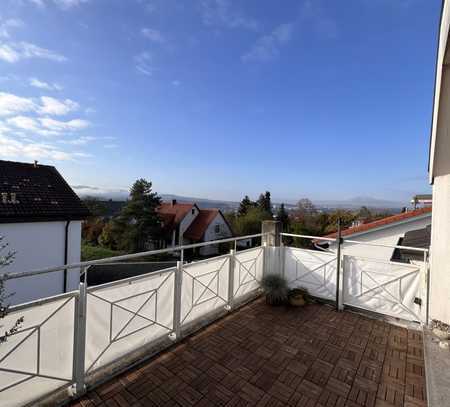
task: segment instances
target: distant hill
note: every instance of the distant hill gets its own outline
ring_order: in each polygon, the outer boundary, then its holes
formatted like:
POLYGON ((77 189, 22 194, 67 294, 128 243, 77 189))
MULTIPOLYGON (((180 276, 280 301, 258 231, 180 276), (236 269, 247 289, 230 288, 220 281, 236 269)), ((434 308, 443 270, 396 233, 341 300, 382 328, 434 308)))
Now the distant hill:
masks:
MULTIPOLYGON (((394 211, 398 211, 404 206, 408 205, 405 203, 360 196, 346 200, 313 200, 313 204, 319 208, 324 210, 339 209, 358 209, 363 206, 376 210, 388 209, 394 211)), ((128 197, 128 191, 121 189, 110 190, 106 189, 82 185, 72 185, 72 187, 78 195, 82 198, 89 196, 95 197, 102 201, 105 201, 110 209, 108 212, 112 214, 118 213, 128 197)), ((203 198, 182 196, 173 194, 161 194, 162 199, 169 202, 174 199, 180 202, 195 202, 201 208, 218 208, 224 212, 233 211, 239 207, 239 201, 232 201, 216 200, 203 198)), ((281 202, 285 202, 286 209, 294 209, 296 205, 295 201, 273 198, 272 201, 275 207, 278 207, 281 202)))
POLYGON ((355 209, 365 206, 369 208, 384 209, 400 209, 404 206, 407 206, 407 203, 385 200, 368 197, 356 197, 351 199, 345 200, 324 200, 312 201, 317 207, 332 208, 355 209))

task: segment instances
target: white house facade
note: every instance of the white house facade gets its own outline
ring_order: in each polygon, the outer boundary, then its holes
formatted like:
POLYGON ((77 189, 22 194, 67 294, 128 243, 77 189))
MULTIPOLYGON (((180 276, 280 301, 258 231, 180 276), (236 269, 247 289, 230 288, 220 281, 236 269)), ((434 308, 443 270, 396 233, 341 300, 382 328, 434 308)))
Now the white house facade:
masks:
MULTIPOLYGON (((80 261, 81 243, 81 223, 89 214, 88 210, 54 167, 41 165, 0 161, 0 183, 1 187, 0 216, 0 234, 8 245, 2 254, 10 251, 14 253, 13 262, 0 270, 1 274, 17 273, 62 265, 80 261)), ((74 269, 36 276, 7 280, 5 286, 7 294, 13 294, 7 301, 12 305, 62 293, 76 289, 79 283, 79 271, 74 269)))
POLYGON ((432 186, 433 197, 432 201, 433 213, 431 239, 430 313, 430 317, 450 324, 450 68, 450 46, 449 41, 450 11, 449 2, 444 0, 442 10, 437 55, 434 100, 429 158, 429 179, 432 186))
MULTIPOLYGON (((168 202, 163 202, 158 211, 163 223, 163 229, 165 230, 166 238, 164 245, 173 247, 178 245, 211 241, 233 237, 233 233, 231 228, 221 211, 217 209, 201 209, 194 203, 179 203, 175 200, 168 202)), ((215 246, 206 246, 199 249, 199 253, 204 256, 211 255, 218 253, 219 248, 215 246)))

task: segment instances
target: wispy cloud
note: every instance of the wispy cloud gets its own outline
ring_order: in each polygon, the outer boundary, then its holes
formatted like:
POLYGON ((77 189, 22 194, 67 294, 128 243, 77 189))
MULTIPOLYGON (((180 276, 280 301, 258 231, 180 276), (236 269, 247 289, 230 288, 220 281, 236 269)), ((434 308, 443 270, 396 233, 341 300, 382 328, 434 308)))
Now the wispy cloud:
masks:
POLYGON ((144 37, 153 42, 156 43, 162 44, 166 42, 165 38, 164 37, 160 31, 155 29, 149 28, 141 28, 141 33, 144 37))
POLYGON ((58 132, 71 131, 75 131, 84 129, 90 126, 90 122, 86 120, 80 119, 74 119, 67 121, 61 121, 50 118, 39 118, 39 123, 40 121, 42 127, 51 131, 58 132))
POLYGON ((0 42, 0 60, 10 63, 15 63, 21 60, 25 59, 38 58, 50 60, 58 62, 63 62, 68 61, 66 57, 62 55, 47 49, 28 42, 0 42))
POLYGON ((242 62, 267 62, 279 55, 279 49, 291 40, 293 31, 293 23, 285 23, 278 26, 269 34, 261 36, 251 48, 248 52, 241 56, 242 62))
POLYGON ((52 3, 64 10, 70 9, 74 7, 79 6, 84 3, 87 3, 91 0, 29 0, 31 3, 39 7, 43 8, 52 3))
POLYGON ((2 21, 0 18, 0 38, 9 38, 10 36, 10 31, 11 29, 23 27, 24 25, 23 21, 19 19, 9 19, 2 21))
POLYGON ((50 83, 43 81, 40 80, 36 78, 29 78, 29 82, 30 86, 40 89, 44 90, 53 91, 60 91, 64 88, 62 86, 56 83, 50 83))
POLYGON ((85 145, 92 142, 93 141, 97 140, 97 138, 92 136, 82 136, 75 139, 69 140, 61 140, 60 142, 65 144, 76 145, 85 145))
POLYGON ((300 17, 305 21, 312 25, 313 30, 320 36, 331 39, 336 38, 338 35, 339 30, 336 21, 327 14, 322 1, 318 1, 306 0, 302 5, 300 12, 300 17))
POLYGON ((104 148, 110 149, 114 149, 119 147, 118 144, 110 143, 108 144, 104 144, 104 148))
POLYGON ((154 69, 152 65, 152 58, 151 54, 147 51, 145 51, 134 57, 135 64, 137 71, 145 75, 150 76, 154 73, 154 69))
POLYGON ((65 115, 79 109, 79 103, 69 99, 62 100, 47 96, 43 96, 37 99, 23 97, 8 93, 0 92, 0 116, 6 116, 15 115, 19 113, 24 113, 31 112, 43 115, 52 115, 56 116, 61 115, 65 115))
POLYGON ((65 115, 70 112, 75 111, 79 109, 79 104, 70 99, 60 100, 50 97, 44 96, 40 98, 42 104, 39 108, 39 113, 47 115, 65 115))
POLYGON ((245 15, 242 11, 233 8, 229 0, 200 0, 199 7, 203 24, 207 26, 218 28, 237 29, 239 28, 254 31, 259 30, 259 23, 254 19, 245 15))
POLYGON ((10 93, 0 92, 0 116, 5 116, 12 115, 25 112, 34 111, 36 106, 32 99, 28 98, 20 97, 10 93))
POLYGON ((32 160, 36 159, 41 160, 68 161, 84 157, 86 153, 78 152, 67 152, 58 148, 52 144, 46 143, 35 142, 31 140, 18 140, 0 133, 0 156, 4 158, 13 159, 24 159, 24 158, 32 160))

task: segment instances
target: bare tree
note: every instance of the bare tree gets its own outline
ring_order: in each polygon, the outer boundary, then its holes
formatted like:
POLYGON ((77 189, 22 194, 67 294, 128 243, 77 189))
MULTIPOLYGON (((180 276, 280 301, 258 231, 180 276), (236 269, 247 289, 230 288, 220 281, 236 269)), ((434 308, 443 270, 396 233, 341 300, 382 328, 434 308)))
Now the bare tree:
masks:
MULTIPOLYGON (((8 249, 8 243, 5 242, 3 236, 0 236, 0 270, 9 265, 13 262, 15 253, 9 250, 8 249)), ((14 294, 7 294, 5 291, 5 280, 4 275, 0 275, 0 320, 4 318, 8 315, 9 309, 9 305, 7 302, 8 298, 14 294)), ((2 324, 0 324, 0 344, 1 344, 7 341, 9 336, 17 332, 24 320, 24 317, 21 317, 16 320, 12 326, 6 327, 2 324)))

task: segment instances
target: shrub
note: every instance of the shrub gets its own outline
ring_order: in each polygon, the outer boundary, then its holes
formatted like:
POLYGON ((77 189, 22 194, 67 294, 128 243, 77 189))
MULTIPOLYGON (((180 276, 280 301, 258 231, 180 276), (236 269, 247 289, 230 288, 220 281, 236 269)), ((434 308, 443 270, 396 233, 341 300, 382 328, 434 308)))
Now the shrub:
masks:
POLYGON ((275 274, 269 274, 262 279, 262 286, 264 291, 266 295, 266 302, 271 305, 280 305, 287 302, 288 296, 288 287, 287 282, 285 278, 279 275, 275 274))

